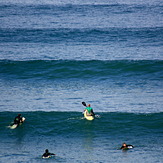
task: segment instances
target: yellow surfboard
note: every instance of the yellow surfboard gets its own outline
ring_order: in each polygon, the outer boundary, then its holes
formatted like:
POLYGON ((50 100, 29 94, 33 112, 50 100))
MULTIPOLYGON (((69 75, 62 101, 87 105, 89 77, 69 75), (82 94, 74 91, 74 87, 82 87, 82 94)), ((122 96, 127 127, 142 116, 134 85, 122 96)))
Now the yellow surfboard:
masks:
POLYGON ((87 110, 85 110, 84 113, 84 117, 88 120, 93 120, 94 118, 94 116, 88 115, 87 114, 87 110))

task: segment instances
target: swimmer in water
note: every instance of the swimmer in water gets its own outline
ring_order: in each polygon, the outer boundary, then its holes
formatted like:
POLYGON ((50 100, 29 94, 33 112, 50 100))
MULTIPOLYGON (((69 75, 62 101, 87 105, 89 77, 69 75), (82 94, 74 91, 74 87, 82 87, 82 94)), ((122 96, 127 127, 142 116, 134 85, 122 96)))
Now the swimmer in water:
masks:
POLYGON ((44 155, 43 153, 42 158, 49 158, 53 155, 56 155, 53 153, 49 153, 48 149, 46 149, 44 155))
POLYGON ((125 143, 123 143, 120 149, 124 149, 122 150, 134 148, 134 146, 132 145, 128 145, 125 143))

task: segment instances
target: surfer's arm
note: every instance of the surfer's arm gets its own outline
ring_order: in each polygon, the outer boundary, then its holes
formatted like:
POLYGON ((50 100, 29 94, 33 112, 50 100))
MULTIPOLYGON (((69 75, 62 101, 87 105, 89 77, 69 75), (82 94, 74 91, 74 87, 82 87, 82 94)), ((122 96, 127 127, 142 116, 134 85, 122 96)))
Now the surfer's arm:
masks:
POLYGON ((93 110, 92 108, 91 113, 94 117, 95 116, 95 112, 94 114, 93 110))
POLYGON ((25 119, 26 118, 22 117, 21 116, 20 123, 23 123, 25 119))

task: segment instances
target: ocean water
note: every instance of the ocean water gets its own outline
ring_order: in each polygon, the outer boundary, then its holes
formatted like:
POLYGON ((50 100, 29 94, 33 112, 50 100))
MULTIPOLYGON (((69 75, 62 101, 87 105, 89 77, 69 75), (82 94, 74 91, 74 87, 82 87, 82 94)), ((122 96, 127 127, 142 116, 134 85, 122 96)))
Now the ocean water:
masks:
POLYGON ((142 114, 110 112, 99 112, 100 118, 97 118, 93 121, 87 121, 80 112, 49 112, 35 111, 31 112, 23 112, 23 116, 26 117, 26 122, 21 126, 13 130, 6 127, 17 113, 15 112, 1 112, 0 117, 1 123, 0 128, 1 132, 0 136, 1 140, 1 151, 0 158, 1 162, 75 162, 92 162, 90 163, 98 162, 132 162, 130 163, 139 162, 162 162, 163 138, 162 140, 163 128, 162 120, 163 116, 163 113, 142 114), (51 158, 47 160, 42 159, 41 156, 46 148, 55 153, 56 157, 51 158), (118 150, 124 141, 135 146, 134 148, 127 151, 118 150))
POLYGON ((31 0, 17 0, 13 1, 9 0, 0 0, 0 7, 0 121, 0 145, 1 149, 0 158, 0 162, 4 163, 37 162, 75 162, 87 163, 128 162, 133 163, 138 162, 161 163, 163 159, 162 153, 163 147, 163 27, 163 21, 162 14, 163 2, 160 0, 137 0, 133 1, 129 0, 100 0, 41 0, 37 1, 31 0), (90 103, 95 113, 101 116, 90 122, 84 119, 82 113, 85 107, 80 103, 83 101, 90 103), (17 128, 12 130, 7 127, 18 113, 21 113, 26 119, 25 123, 17 128), (41 156, 47 148, 52 152, 57 156, 46 160, 42 159, 41 156), (134 145, 135 148, 125 151, 119 150, 123 142, 134 145))

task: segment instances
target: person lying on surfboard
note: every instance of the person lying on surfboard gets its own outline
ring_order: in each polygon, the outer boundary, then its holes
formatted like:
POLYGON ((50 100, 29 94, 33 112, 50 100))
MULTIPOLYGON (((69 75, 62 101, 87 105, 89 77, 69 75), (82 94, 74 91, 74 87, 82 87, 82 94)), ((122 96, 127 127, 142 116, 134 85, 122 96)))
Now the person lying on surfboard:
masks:
POLYGON ((53 153, 49 153, 49 151, 50 150, 46 149, 44 155, 43 153, 42 158, 50 158, 51 156, 52 155, 56 155, 53 153))
POLYGON ((123 143, 120 149, 127 150, 125 149, 130 149, 134 147, 133 145, 128 145, 125 143, 123 143))
POLYGON ((21 116, 21 114, 19 114, 15 117, 14 122, 14 124, 20 125, 19 124, 24 122, 21 116))
POLYGON ((87 110, 87 116, 95 116, 95 113, 93 111, 93 109, 92 109, 90 104, 88 104, 84 111, 87 110))

